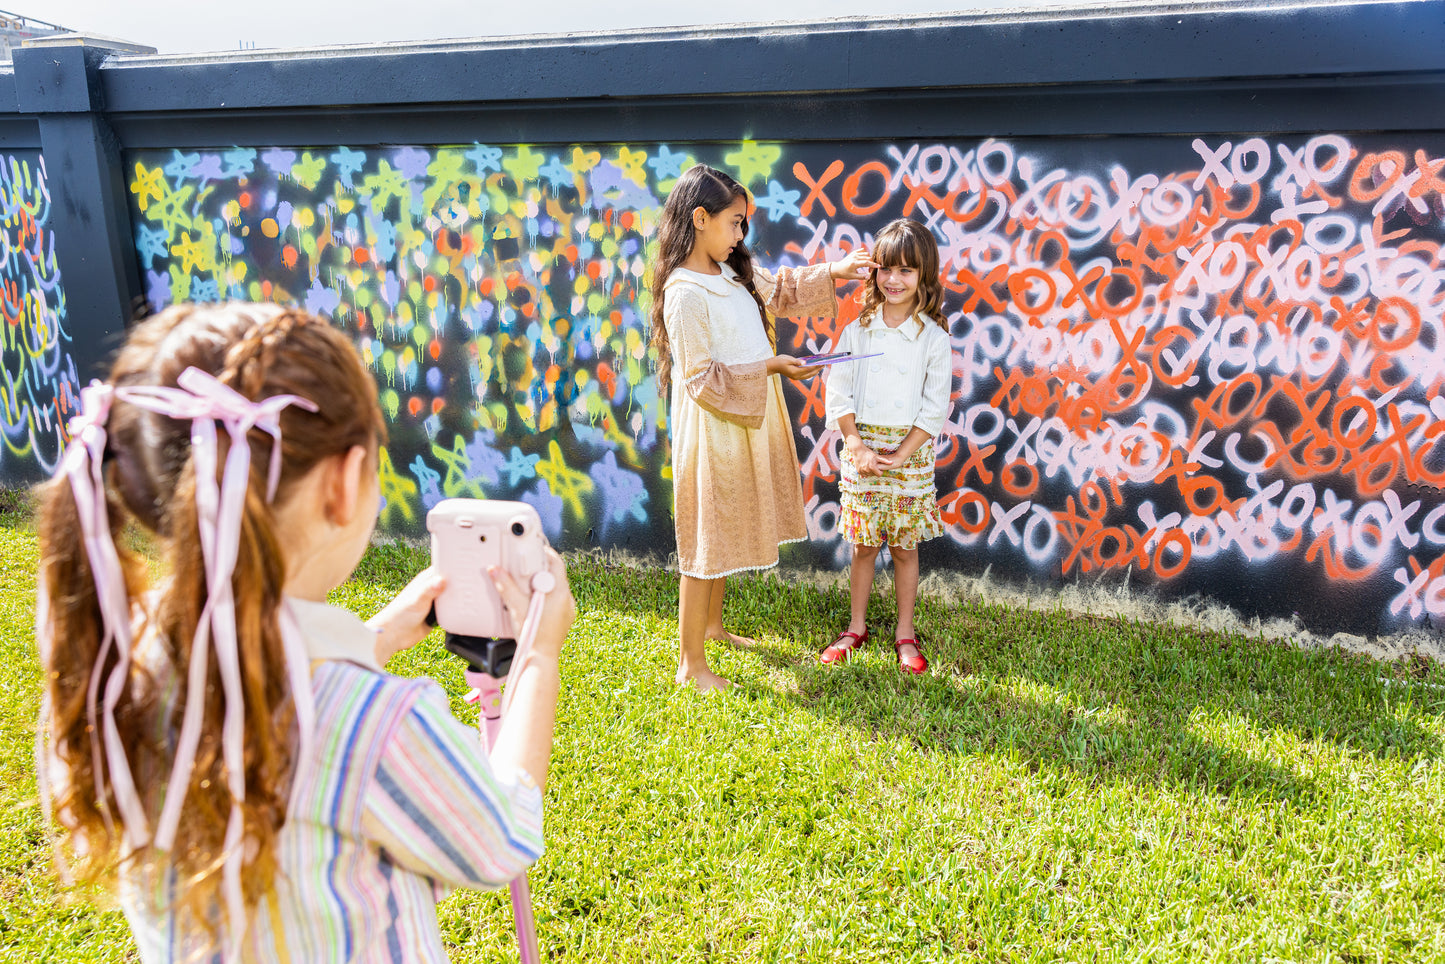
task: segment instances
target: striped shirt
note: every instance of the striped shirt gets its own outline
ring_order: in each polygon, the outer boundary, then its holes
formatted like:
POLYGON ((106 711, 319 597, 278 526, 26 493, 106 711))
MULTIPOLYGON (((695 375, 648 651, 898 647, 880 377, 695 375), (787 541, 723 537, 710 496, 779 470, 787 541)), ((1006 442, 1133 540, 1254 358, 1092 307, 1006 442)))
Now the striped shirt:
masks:
MULTIPOLYGON (((432 680, 402 678, 383 673, 374 661, 375 633, 347 610, 288 598, 313 660, 312 681, 316 713, 315 744, 299 772, 276 848, 278 870, 273 891, 258 904, 245 936, 245 961, 303 964, 330 962, 446 962, 435 904, 455 887, 500 887, 523 872, 542 855, 542 795, 524 771, 511 783, 494 774, 482 749, 478 731, 452 717, 443 689, 432 680)), ((135 879, 122 888, 121 901, 146 964, 197 960, 205 935, 179 933, 164 901, 143 900, 141 882, 135 879)))

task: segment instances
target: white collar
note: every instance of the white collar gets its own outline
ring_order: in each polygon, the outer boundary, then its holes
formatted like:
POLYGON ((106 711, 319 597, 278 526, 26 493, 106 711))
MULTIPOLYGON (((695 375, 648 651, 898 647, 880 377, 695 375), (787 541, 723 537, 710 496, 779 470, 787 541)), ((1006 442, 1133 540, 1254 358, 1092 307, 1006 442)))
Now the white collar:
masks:
MULTIPOLYGON (((914 313, 907 321, 892 330, 900 332, 906 338, 911 341, 916 341, 923 333, 925 329, 925 324, 922 318, 918 313, 914 313), (908 321, 914 322, 911 326, 908 321)), ((889 327, 884 323, 881 308, 874 310, 863 322, 863 328, 881 327, 885 329, 889 327)))
POLYGON ((725 297, 730 295, 741 284, 737 279, 737 274, 727 263, 719 264, 722 273, 715 275, 704 274, 684 267, 678 267, 670 274, 664 287, 664 291, 678 283, 690 283, 702 288, 713 294, 725 297))
POLYGON ((310 660, 339 660, 352 662, 380 672, 382 668, 376 658, 376 632, 349 610, 327 604, 308 601, 289 596, 283 596, 283 603, 295 619, 310 660))

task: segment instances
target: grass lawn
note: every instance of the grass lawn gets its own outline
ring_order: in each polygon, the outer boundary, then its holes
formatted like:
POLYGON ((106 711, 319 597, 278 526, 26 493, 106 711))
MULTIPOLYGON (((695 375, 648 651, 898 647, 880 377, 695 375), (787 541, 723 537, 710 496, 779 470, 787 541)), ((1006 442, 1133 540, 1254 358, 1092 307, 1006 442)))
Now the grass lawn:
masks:
MULTIPOLYGON (((564 659, 559 731, 548 795, 548 852, 532 875, 541 943, 553 959, 587 961, 1445 961, 1445 669, 1416 663, 1384 665, 1338 652, 1306 653, 1249 639, 1120 620, 923 599, 918 620, 935 670, 919 680, 899 676, 889 648, 874 644, 845 669, 820 668, 813 655, 846 617, 846 592, 764 579, 731 581, 727 612, 733 629, 762 639, 760 651, 711 650, 715 665, 741 685, 714 700, 674 687, 676 578, 578 557, 569 568, 581 612, 564 659)), ((32 644, 35 538, 22 520, 0 525, 0 811, 0 961, 135 961, 123 919, 57 893, 40 829, 31 753, 39 674, 32 644)), ((506 898, 496 893, 457 893, 442 906, 442 926, 456 962, 516 960, 506 898)), ((423 552, 392 545, 373 549, 338 600, 368 616, 425 561, 423 552)), ((461 669, 433 637, 389 667, 442 680, 463 716, 461 669)), ((888 605, 879 597, 869 623, 889 634, 888 605)))

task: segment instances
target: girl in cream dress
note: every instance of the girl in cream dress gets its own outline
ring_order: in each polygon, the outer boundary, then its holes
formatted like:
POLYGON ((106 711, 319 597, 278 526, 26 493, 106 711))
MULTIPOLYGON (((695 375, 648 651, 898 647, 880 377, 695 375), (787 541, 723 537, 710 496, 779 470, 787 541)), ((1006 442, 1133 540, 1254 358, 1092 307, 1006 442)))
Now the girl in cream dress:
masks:
POLYGON ((775 353, 771 313, 787 316, 832 316, 836 310, 835 281, 859 279, 872 264, 861 247, 837 262, 779 271, 776 277, 754 266, 746 245, 748 193, 726 173, 699 164, 680 177, 664 207, 653 277, 652 344, 657 353, 660 381, 670 392, 675 517, 680 576, 679 611, 680 658, 677 679, 707 691, 730 685, 707 666, 704 640, 719 639, 745 645, 751 642, 726 632, 721 621, 726 575, 776 566, 779 545, 807 538, 793 431, 777 375, 803 380, 818 372, 792 356, 775 353))

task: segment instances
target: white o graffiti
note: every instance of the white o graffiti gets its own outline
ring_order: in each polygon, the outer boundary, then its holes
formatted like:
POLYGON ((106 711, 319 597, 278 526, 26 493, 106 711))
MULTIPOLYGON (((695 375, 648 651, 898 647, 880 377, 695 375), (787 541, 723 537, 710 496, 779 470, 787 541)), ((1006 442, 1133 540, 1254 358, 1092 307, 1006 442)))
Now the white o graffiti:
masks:
POLYGON ((1345 215, 1319 215, 1308 220, 1305 224, 1304 243, 1322 255, 1332 255, 1345 251, 1354 242, 1358 229, 1354 221, 1345 215), (1329 233, 1335 233, 1335 237, 1329 237, 1329 233))
POLYGON ((1271 152, 1268 144, 1262 138, 1252 138, 1235 147, 1231 160, 1231 172, 1237 182, 1247 185, 1257 182, 1268 172, 1271 162, 1271 152), (1251 154, 1255 159, 1252 166, 1244 162, 1251 154))
POLYGON ((1181 529, 1193 546, 1191 556, 1198 559, 1211 559, 1222 550, 1222 537, 1218 523, 1211 517, 1192 515, 1182 523, 1181 529))
POLYGON ((1035 564, 1046 563, 1053 557, 1059 537, 1058 529, 1052 512, 1042 505, 1034 505, 1023 533, 1023 546, 1026 556, 1035 564), (1041 529, 1045 534, 1045 539, 1041 544, 1035 534, 1041 529))
POLYGON ((978 148, 976 161, 980 174, 988 185, 999 188, 1011 179, 1015 163, 1013 148, 1010 144, 989 139, 978 148), (999 158, 998 168, 990 167, 990 158, 999 158))
POLYGON ((1325 134, 1313 138, 1307 146, 1305 153, 1305 164, 1310 177, 1315 181, 1324 185, 1330 184, 1345 172, 1355 152, 1347 138, 1337 134, 1325 134), (1325 165, 1320 164, 1320 154, 1326 150, 1333 152, 1325 165))
POLYGON ((970 407, 964 419, 964 435, 968 440, 981 447, 995 441, 1002 433, 1005 427, 1005 417, 998 408, 980 402, 970 407), (988 431, 979 431, 978 420, 984 417, 992 419, 992 423, 988 431))

